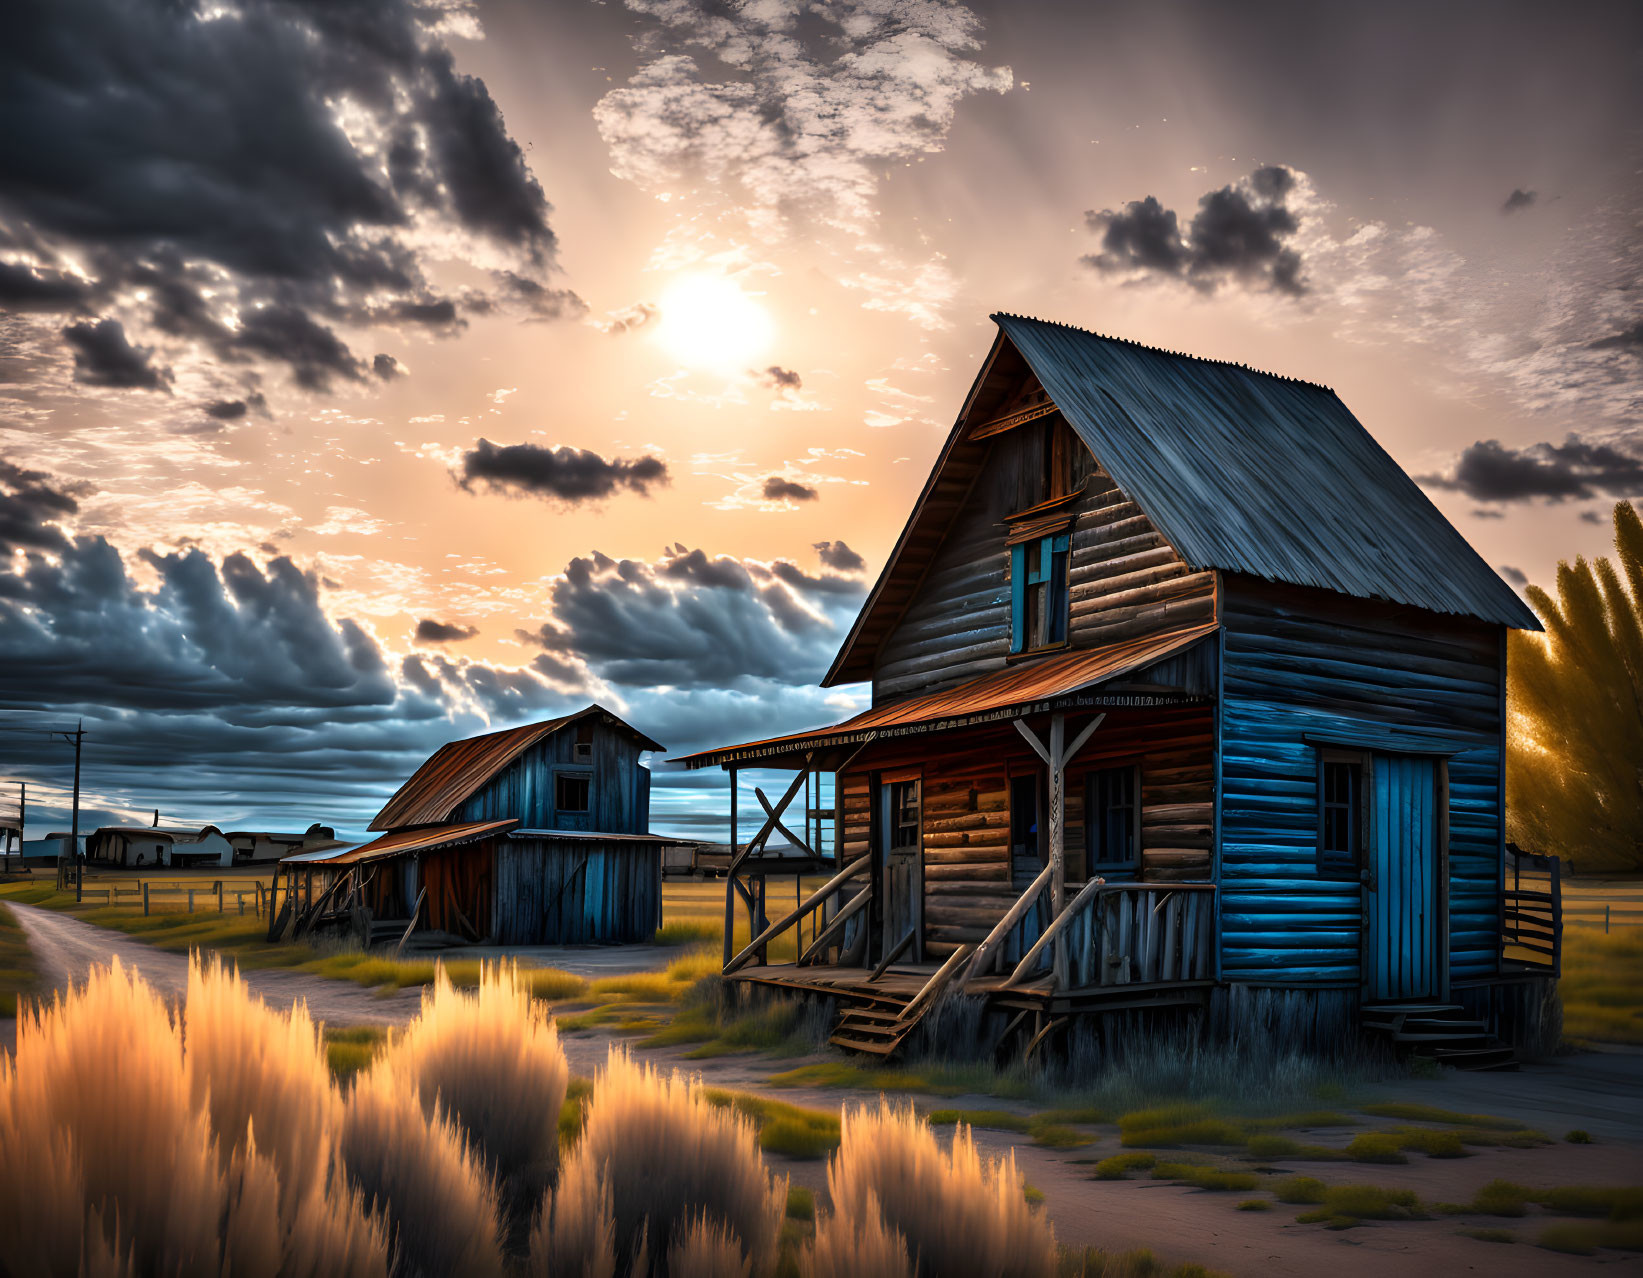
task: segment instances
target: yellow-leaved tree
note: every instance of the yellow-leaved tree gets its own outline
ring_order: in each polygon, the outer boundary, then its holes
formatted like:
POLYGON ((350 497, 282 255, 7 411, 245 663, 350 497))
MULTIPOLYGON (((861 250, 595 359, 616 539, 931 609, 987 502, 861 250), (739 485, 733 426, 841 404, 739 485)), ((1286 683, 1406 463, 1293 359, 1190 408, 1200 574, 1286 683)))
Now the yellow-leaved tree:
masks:
POLYGON ((1526 851, 1556 854, 1581 873, 1643 869, 1643 523, 1635 506, 1621 501, 1613 510, 1617 564, 1606 558, 1559 563, 1556 600, 1535 585, 1526 589, 1528 600, 1545 625, 1545 634, 1509 631, 1507 836, 1526 851))

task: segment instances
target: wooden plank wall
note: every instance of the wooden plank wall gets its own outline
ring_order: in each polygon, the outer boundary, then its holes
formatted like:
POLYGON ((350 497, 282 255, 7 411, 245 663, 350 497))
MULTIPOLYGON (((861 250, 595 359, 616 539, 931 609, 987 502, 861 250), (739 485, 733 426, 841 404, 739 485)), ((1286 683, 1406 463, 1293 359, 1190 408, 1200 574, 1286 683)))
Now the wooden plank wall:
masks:
POLYGON ((566 842, 512 838, 500 842, 496 857, 495 936, 500 944, 565 944, 588 943, 625 944, 648 941, 661 921, 660 848, 586 841, 566 842))
POLYGON ((1499 925, 1501 801, 1498 766, 1501 746, 1499 626, 1229 575, 1223 582, 1222 613, 1225 626, 1221 845, 1222 973, 1227 979, 1294 983, 1358 982, 1362 915, 1360 884, 1317 874, 1316 754, 1302 733, 1395 727, 1448 740, 1462 748, 1450 761, 1450 957, 1454 980, 1495 971, 1499 925))
MULTIPOLYGON (((864 751, 840 781, 846 858, 863 854, 870 846, 870 783, 874 771, 920 765, 923 779, 924 916, 927 952, 940 957, 962 942, 980 941, 1017 898, 1010 867, 1010 776, 1042 773, 1042 766, 1012 726, 1004 724, 941 735, 924 743, 896 742, 864 751)), ((1092 768, 1139 761, 1142 773, 1142 880, 1154 881, 1204 880, 1210 878, 1213 799, 1212 710, 1206 706, 1180 709, 1112 711, 1069 770, 1067 848, 1070 879, 1083 879, 1083 795, 1085 775, 1092 768)), ((1071 715, 1067 735, 1073 736, 1085 720, 1071 715)))
MULTIPOLYGON (((1020 509, 1029 469, 1040 465, 1034 432, 1017 428, 995 437, 982 471, 901 620, 880 648, 874 678, 874 704, 954 684, 1004 667, 1009 651, 1010 600, 1006 516, 1020 509)), ((1092 646, 1214 620, 1215 573, 1192 571, 1106 473, 1097 466, 1071 511, 1076 513, 1070 548, 1070 641, 1074 647, 1092 646)))
POLYGON ((640 764, 641 749, 632 738, 596 722, 593 734, 591 763, 578 762, 574 756, 576 725, 572 724, 538 742, 461 805, 452 817, 453 822, 517 818, 524 829, 582 828, 611 833, 648 833, 649 771, 640 764), (554 809, 554 774, 556 768, 591 772, 590 811, 585 817, 561 821, 554 809))

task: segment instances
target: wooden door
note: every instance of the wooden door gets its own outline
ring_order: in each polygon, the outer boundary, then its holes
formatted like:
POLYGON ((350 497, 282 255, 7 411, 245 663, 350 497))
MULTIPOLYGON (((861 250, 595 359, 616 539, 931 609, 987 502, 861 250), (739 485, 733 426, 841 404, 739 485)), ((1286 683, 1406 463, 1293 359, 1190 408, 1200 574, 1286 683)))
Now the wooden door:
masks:
POLYGON ((889 955, 911 933, 913 938, 910 947, 902 954, 905 961, 922 962, 922 872, 921 779, 916 773, 880 779, 878 832, 884 894, 882 952, 889 955))
POLYGON ((1439 949, 1439 905, 1442 900, 1438 840, 1440 826, 1438 764, 1431 758, 1400 755, 1376 755, 1374 759, 1370 843, 1370 874, 1366 894, 1367 997, 1370 1001, 1435 999, 1443 993, 1443 957, 1439 949))

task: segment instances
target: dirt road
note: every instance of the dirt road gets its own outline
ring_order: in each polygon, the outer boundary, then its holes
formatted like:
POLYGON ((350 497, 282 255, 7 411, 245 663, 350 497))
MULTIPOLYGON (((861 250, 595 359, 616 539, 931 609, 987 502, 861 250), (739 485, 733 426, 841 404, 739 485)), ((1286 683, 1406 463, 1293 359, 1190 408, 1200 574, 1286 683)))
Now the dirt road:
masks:
MULTIPOLYGON (((1227 1273, 1301 1277, 1372 1278, 1391 1273, 1527 1275, 1580 1273, 1601 1265, 1635 1266, 1636 1254, 1609 1252, 1591 1259, 1561 1255, 1528 1245, 1506 1246, 1461 1236, 1460 1228, 1506 1225, 1528 1243, 1546 1222, 1463 1217, 1364 1226, 1339 1232, 1293 1222, 1301 1208, 1279 1206, 1267 1212, 1237 1211, 1243 1193, 1208 1193, 1148 1179, 1107 1183, 1090 1179, 1090 1163, 1120 1150, 1110 1127, 1096 1144, 1066 1152, 1044 1149, 1008 1132, 977 1129, 976 1144, 995 1158, 1014 1149, 1023 1178, 1045 1195, 1046 1208, 1063 1243, 1121 1251, 1145 1246, 1171 1262, 1196 1261, 1227 1273)), ((1643 1134, 1636 1097, 1643 1093, 1643 1053, 1585 1056, 1508 1075, 1457 1075, 1380 1090, 1397 1098, 1518 1118, 1558 1137, 1571 1126, 1587 1126, 1600 1143, 1483 1151, 1459 1162, 1417 1158, 1405 1166, 1281 1162, 1272 1168, 1327 1180, 1412 1188, 1428 1201, 1461 1201, 1496 1176, 1531 1185, 1643 1183, 1643 1134)), ((187 960, 129 937, 42 909, 13 905, 47 984, 60 989, 116 954, 170 999, 180 999, 186 991, 187 960)), ((416 989, 384 996, 350 983, 291 971, 251 971, 245 975, 251 988, 275 1006, 305 999, 314 1017, 332 1024, 400 1025, 414 1015, 421 1001, 416 989)), ((877 1102, 871 1093, 769 1087, 770 1072, 800 1063, 747 1055, 688 1061, 681 1050, 645 1054, 660 1066, 677 1065, 718 1086, 748 1090, 817 1109, 877 1102)), ((604 950, 531 951, 532 961, 595 975, 659 966, 667 952, 604 950)), ((611 1038, 601 1033, 571 1034, 562 1039, 574 1073, 590 1076, 604 1059, 611 1038)), ((825 1162, 773 1159, 794 1182, 825 1192, 825 1162)), ((937 1106, 1021 1109, 987 1096, 936 1099, 937 1106)), ((13 1021, 0 1023, 10 1048, 13 1021)))

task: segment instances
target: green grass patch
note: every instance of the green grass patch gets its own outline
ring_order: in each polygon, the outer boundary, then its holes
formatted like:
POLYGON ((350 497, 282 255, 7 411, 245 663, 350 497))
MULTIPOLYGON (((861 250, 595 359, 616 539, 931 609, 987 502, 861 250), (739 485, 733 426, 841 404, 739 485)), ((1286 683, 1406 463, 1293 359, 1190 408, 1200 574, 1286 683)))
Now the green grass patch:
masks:
POLYGON ((1058 1259, 1057 1278, 1230 1278, 1222 1271, 1210 1270, 1199 1264, 1189 1263, 1172 1266, 1160 1261, 1151 1250, 1142 1248, 1116 1253, 1103 1252, 1094 1248, 1076 1249, 1068 1248, 1061 1251, 1058 1259))
POLYGON ((0 905, 0 1018, 16 1017, 19 997, 34 993, 38 974, 24 933, 13 912, 4 905, 0 905))
POLYGON ((1030 1206, 1042 1206, 1046 1200, 1042 1191, 1032 1184, 1023 1182, 1023 1198, 1030 1206))
POLYGON ((814 1190, 801 1186, 789 1186, 786 1213, 787 1218, 814 1222, 816 1216, 816 1206, 814 1190))
POLYGON ((981 1065, 936 1065, 912 1067, 875 1067, 850 1060, 838 1059, 817 1062, 772 1074, 767 1081, 774 1087, 818 1087, 943 1096, 990 1095, 1005 1099, 1024 1099, 1033 1095, 1034 1085, 1030 1077, 981 1065))
POLYGON ((1269 1132, 1252 1135, 1246 1143, 1246 1150, 1250 1156, 1263 1159, 1274 1159, 1281 1158, 1320 1161, 1340 1160, 1346 1156, 1343 1150, 1311 1143, 1300 1142, 1288 1137, 1269 1132))
POLYGON ((1226 1146, 1245 1144, 1247 1133, 1239 1124, 1215 1116, 1208 1106, 1200 1104, 1179 1104, 1137 1111, 1121 1116, 1118 1121, 1121 1144, 1127 1147, 1162 1148, 1190 1145, 1226 1146))
POLYGON ((1260 1183, 1260 1177, 1252 1173, 1224 1170, 1193 1163, 1160 1162, 1152 1169, 1152 1178, 1188 1184, 1196 1188, 1213 1192, 1243 1192, 1257 1188, 1260 1183))
POLYGON ((573 1076, 568 1082, 566 1095, 561 1107, 558 1123, 559 1142, 561 1149, 567 1149, 574 1145, 581 1135, 586 1118, 586 1103, 592 1092, 592 1080, 573 1076))
POLYGON ((747 1093, 707 1087, 702 1094, 709 1103, 722 1108, 732 1108, 752 1119, 758 1129, 760 1146, 767 1152, 798 1159, 815 1159, 825 1157, 838 1147, 840 1140, 840 1117, 835 1113, 805 1108, 747 1093))
POLYGON ((677 919, 666 923, 652 934, 651 943, 660 946, 696 945, 711 942, 721 942, 723 933, 722 921, 706 919, 677 919))
POLYGON ((1303 1176, 1295 1176, 1282 1179, 1272 1189, 1278 1201, 1288 1204, 1305 1205, 1324 1203, 1327 1186, 1318 1178, 1303 1176))
POLYGON ((1137 1152, 1117 1154, 1102 1160, 1096 1164, 1094 1175, 1095 1179, 1110 1180, 1122 1180, 1127 1178, 1130 1172, 1150 1169, 1156 1165, 1157 1159, 1153 1154, 1137 1152))
POLYGON ((375 1059, 386 1041, 386 1032, 382 1027, 368 1026, 326 1028, 323 1035, 327 1064, 336 1079, 345 1080, 369 1066, 375 1059))
POLYGON ((1563 1008, 1564 1035, 1577 1040, 1643 1044, 1643 929, 1633 928, 1606 935, 1583 929, 1565 929, 1563 941, 1562 976, 1559 987, 1563 1008))
POLYGON ((1065 1149, 1078 1148, 1094 1143, 1095 1137, 1076 1127, 1066 1124, 1044 1121, 1042 1116, 1036 1116, 1029 1125, 1029 1133, 1034 1143, 1042 1147, 1052 1149, 1065 1149))
POLYGON ((1297 1215, 1297 1223, 1320 1223, 1335 1229, 1349 1228, 1364 1220, 1411 1220, 1425 1218, 1415 1191, 1362 1184, 1325 1186, 1318 1210, 1297 1215))
POLYGON ((1574 1129, 1567 1133, 1564 1138, 1567 1143, 1576 1144, 1593 1144, 1593 1139, 1589 1132, 1582 1129, 1574 1129))
POLYGON ((1239 1211, 1264 1212, 1273 1210, 1273 1203, 1266 1199, 1245 1199, 1236 1204, 1239 1211))
POLYGON ((953 1125, 961 1122, 972 1127, 1010 1131, 1025 1134, 1029 1131, 1030 1120, 1027 1116, 1002 1110, 939 1109, 930 1111, 926 1117, 929 1124, 933 1126, 953 1125))

